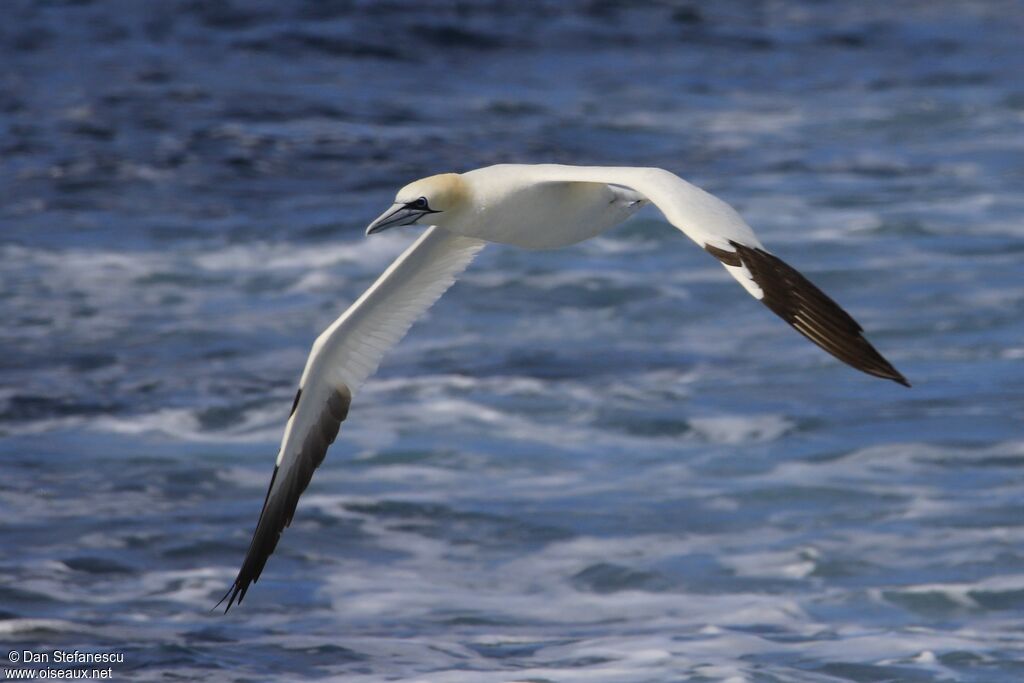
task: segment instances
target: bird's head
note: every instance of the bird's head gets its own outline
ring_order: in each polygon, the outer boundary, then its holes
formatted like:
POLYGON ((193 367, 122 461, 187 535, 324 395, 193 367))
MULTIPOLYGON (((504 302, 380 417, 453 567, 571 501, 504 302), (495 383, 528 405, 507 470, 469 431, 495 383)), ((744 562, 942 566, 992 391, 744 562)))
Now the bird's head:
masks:
POLYGON ((371 235, 393 227, 423 223, 433 225, 443 225, 468 203, 468 191, 466 181, 457 173, 446 173, 421 179, 403 187, 397 194, 393 205, 367 227, 366 234, 371 235))

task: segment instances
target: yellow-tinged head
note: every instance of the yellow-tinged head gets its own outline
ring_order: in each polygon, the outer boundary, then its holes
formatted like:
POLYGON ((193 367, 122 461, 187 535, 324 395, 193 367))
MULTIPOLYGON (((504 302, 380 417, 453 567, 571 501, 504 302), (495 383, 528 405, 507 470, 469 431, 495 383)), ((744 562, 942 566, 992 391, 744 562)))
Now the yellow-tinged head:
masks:
POLYGON ((394 205, 369 225, 366 231, 367 236, 392 227, 417 224, 429 216, 425 222, 438 225, 444 223, 447 218, 469 203, 469 193, 467 183, 458 173, 446 173, 423 178, 405 186, 397 193, 394 205))

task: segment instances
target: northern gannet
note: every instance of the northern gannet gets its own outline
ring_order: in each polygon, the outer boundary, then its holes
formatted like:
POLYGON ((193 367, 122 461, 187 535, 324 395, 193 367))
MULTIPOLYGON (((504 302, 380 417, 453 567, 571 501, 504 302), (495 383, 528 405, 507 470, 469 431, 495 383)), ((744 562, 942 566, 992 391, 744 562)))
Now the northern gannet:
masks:
POLYGON ((398 191, 393 205, 367 227, 367 236, 398 226, 425 224, 431 226, 385 270, 375 283, 315 340, 300 380, 259 520, 240 571, 224 598, 228 608, 243 599, 251 583, 258 579, 284 528, 290 524, 299 499, 346 418, 353 395, 378 366, 385 352, 402 338, 416 319, 447 290, 488 241, 532 249, 556 248, 587 240, 621 223, 648 202, 653 203, 672 224, 719 261, 743 288, 811 341, 855 369, 908 386, 907 380, 864 338, 860 325, 829 297, 790 266, 766 250, 750 228, 730 205, 671 173, 657 168, 611 167, 582 167, 559 165, 496 165, 459 174, 448 173, 417 180, 398 191))

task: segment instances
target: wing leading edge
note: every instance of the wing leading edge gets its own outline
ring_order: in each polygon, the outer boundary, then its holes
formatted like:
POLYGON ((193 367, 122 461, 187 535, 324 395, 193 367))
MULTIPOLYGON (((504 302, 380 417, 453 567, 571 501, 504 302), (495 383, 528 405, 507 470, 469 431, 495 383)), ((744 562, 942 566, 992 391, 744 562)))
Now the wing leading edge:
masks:
POLYGON ((432 226, 392 264, 363 295, 317 338, 306 364, 285 430, 281 447, 259 519, 243 563, 231 587, 217 606, 227 601, 225 611, 242 601, 250 585, 258 580, 284 529, 291 524, 299 498, 310 482, 314 471, 322 462, 348 413, 354 393, 365 379, 375 371, 384 354, 403 337, 411 325, 447 290, 485 244, 479 240, 456 235, 432 226))

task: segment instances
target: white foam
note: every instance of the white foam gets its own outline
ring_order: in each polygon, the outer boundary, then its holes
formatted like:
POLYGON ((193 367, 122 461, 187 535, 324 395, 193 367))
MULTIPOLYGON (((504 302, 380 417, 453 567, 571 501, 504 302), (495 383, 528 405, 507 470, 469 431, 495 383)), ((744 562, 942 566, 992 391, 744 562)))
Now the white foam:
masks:
POLYGON ((744 443, 762 443, 774 441, 782 437, 795 426, 791 421, 780 415, 754 415, 750 416, 724 416, 691 418, 687 421, 699 437, 713 443, 732 445, 744 443))
POLYGON ((16 618, 12 619, 0 620, 0 635, 11 636, 16 636, 39 632, 62 632, 91 631, 90 627, 76 624, 70 621, 55 619, 16 618))
POLYGON ((279 270, 301 272, 334 267, 343 264, 358 264, 361 272, 379 270, 392 261, 411 241, 408 235, 388 233, 374 238, 311 244, 283 244, 272 242, 251 242, 220 247, 190 254, 190 260, 200 267, 211 272, 238 271, 247 273, 279 270))

